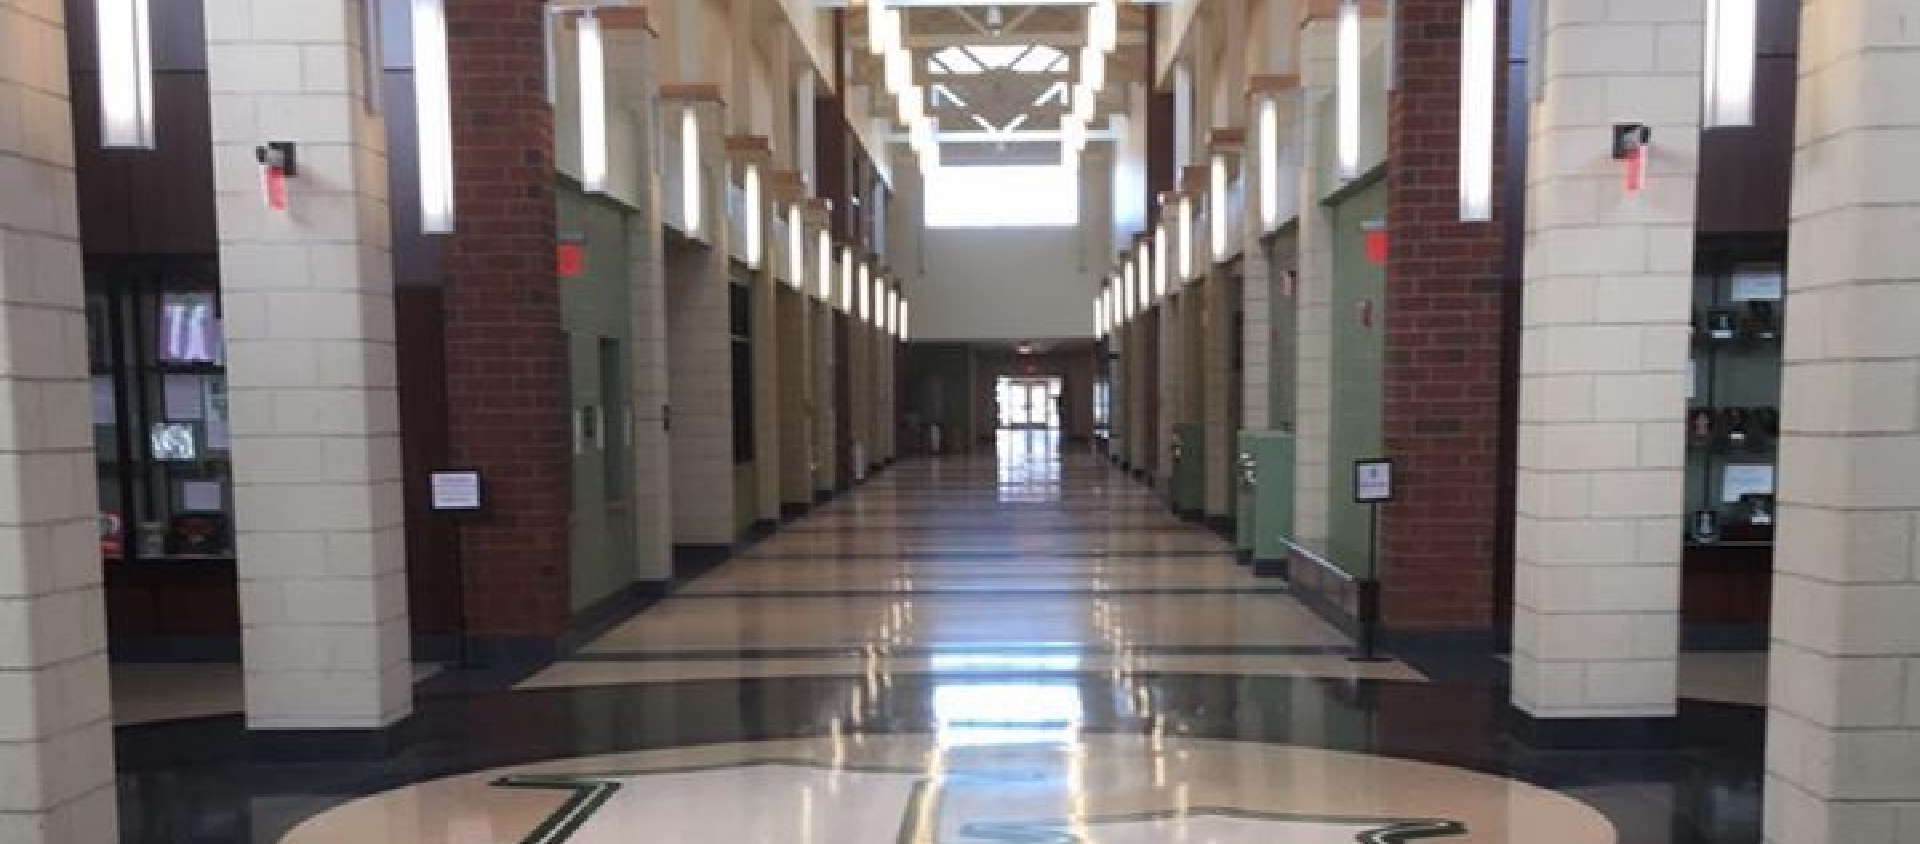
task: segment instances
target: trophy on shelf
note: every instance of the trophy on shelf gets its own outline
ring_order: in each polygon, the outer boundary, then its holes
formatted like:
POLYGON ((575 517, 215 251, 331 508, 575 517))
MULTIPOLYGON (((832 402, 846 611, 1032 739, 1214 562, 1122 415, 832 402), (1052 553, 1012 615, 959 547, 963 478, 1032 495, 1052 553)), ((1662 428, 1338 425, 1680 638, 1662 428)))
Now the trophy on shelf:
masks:
POLYGON ((1705 448, 1712 444, 1716 425, 1714 413, 1711 408, 1701 407, 1692 410, 1689 415, 1688 427, 1690 444, 1697 448, 1705 448))
POLYGON ((1758 527, 1769 527, 1774 524, 1775 496, 1768 494, 1747 494, 1741 496, 1740 503, 1748 524, 1758 527))
POLYGON ((1726 443, 1730 449, 1747 450, 1755 447, 1757 442, 1750 425, 1750 414, 1746 408, 1732 407, 1723 410, 1721 422, 1726 443))
POLYGON ((1710 340, 1721 341, 1735 339, 1738 334, 1738 322, 1733 312, 1729 310, 1713 310, 1707 314, 1707 335, 1710 340))
POLYGON ((1748 303, 1745 321, 1745 334, 1752 339, 1768 341, 1779 339, 1779 322, 1775 305, 1772 301, 1756 300, 1748 303))
POLYGON ((1712 544, 1718 541, 1720 534, 1718 513, 1710 509, 1703 509, 1694 511, 1689 521, 1689 536, 1695 543, 1704 545, 1712 544))

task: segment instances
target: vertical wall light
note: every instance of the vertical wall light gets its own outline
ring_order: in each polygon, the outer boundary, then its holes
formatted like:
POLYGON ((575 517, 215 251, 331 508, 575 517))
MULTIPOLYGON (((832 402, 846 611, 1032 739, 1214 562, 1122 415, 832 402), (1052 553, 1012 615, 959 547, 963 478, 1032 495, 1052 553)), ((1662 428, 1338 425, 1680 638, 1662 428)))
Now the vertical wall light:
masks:
POLYGON ((743 176, 743 188, 745 212, 744 227, 744 258, 749 269, 758 269, 764 264, 765 242, 765 210, 762 206, 763 189, 760 165, 756 162, 747 162, 743 176))
POLYGON ((840 294, 837 298, 836 306, 843 312, 850 312, 856 273, 856 260, 851 247, 842 247, 841 282, 840 294))
POLYGON ((1212 261, 1218 263, 1227 259, 1231 250, 1228 214, 1228 163, 1225 154, 1214 153, 1210 162, 1209 230, 1212 261))
POLYGON ((681 115, 681 177, 683 221, 686 233, 692 235, 699 234, 703 228, 703 180, 701 170, 701 130, 695 104, 689 103, 683 107, 681 115))
POLYGON ((805 282, 806 261, 804 220, 800 204, 795 203, 789 206, 787 217, 787 256, 789 284, 793 289, 804 291, 806 287, 805 282))
POLYGON ((101 133, 102 145, 111 148, 152 149, 155 145, 152 95, 153 73, 148 0, 95 0, 96 34, 100 80, 101 133))
POLYGON ((1170 262, 1171 258, 1168 242, 1168 230, 1164 219, 1156 228, 1152 243, 1153 256, 1152 261, 1153 270, 1152 276, 1157 295, 1165 296, 1169 290, 1170 262))
POLYGON ((1337 151, 1339 178, 1352 179, 1359 175, 1361 135, 1361 63, 1360 12, 1358 0, 1342 0, 1339 10, 1337 37, 1337 151))
POLYGON ((1179 273, 1182 284, 1194 277, 1194 246, 1195 212, 1191 196, 1183 195, 1180 199, 1178 210, 1178 242, 1176 249, 1179 254, 1179 273))
POLYGON ((1492 216, 1497 32, 1496 0, 1463 0, 1462 12, 1460 84, 1459 181, 1459 218, 1464 221, 1488 221, 1492 216))
POLYGON ((597 16, 589 11, 579 19, 577 29, 577 48, 580 106, 581 173, 583 187, 588 192, 603 193, 607 190, 608 162, 607 100, 604 39, 601 24, 597 16))
POLYGON ((1707 0, 1704 67, 1704 124, 1706 128, 1744 127, 1753 125, 1753 99, 1757 44, 1757 17, 1756 0, 1707 0))
POLYGON ((413 0, 411 10, 415 69, 414 78, 418 126, 419 182, 423 231, 430 233, 451 233, 455 226, 452 123, 448 48, 443 0, 413 0))
POLYGON ((1262 231, 1270 231, 1277 228, 1280 223, 1280 147, 1279 104, 1273 96, 1261 97, 1258 109, 1258 143, 1259 197, 1262 231))
POLYGON ((900 320, 900 337, 902 341, 910 340, 910 302, 903 300, 901 307, 900 320))
POLYGON ((831 303, 834 277, 833 268, 833 246, 831 240, 831 233, 825 228, 817 233, 818 265, 817 296, 820 301, 831 303))

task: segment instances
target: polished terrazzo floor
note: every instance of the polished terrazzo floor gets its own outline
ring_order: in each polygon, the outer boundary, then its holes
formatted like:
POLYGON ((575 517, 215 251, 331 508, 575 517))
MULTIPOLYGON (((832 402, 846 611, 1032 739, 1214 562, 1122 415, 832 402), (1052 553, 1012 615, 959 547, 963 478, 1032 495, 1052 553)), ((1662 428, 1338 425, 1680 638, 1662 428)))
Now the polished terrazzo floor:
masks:
POLYGON ((251 742, 234 715, 128 727, 119 732, 125 840, 143 842, 590 844, 619 841, 1012 844, 1539 842, 1650 844, 1758 841, 1760 711, 1731 703, 1687 702, 1677 743, 1656 750, 1537 750, 1506 732, 1506 693, 1494 659, 1352 663, 1346 639, 1296 602, 1280 582, 1253 577, 1217 537, 1171 517, 1154 493, 1086 453, 1061 454, 1050 436, 1022 433, 1004 438, 997 456, 905 461, 781 530, 555 664, 524 670, 449 671, 422 685, 415 717, 376 746, 251 742))

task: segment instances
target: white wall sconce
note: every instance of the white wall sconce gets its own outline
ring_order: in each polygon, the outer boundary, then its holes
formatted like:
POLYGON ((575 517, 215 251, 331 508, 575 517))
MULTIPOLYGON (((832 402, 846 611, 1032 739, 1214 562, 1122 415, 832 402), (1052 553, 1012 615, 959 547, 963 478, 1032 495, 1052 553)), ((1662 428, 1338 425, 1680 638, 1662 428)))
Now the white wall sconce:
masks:
POLYGON ((787 256, 789 285, 796 290, 805 291, 806 254, 805 224, 801 205, 796 202, 789 206, 787 216, 787 256))
POLYGON ((1154 287, 1158 296, 1164 297, 1169 292, 1170 260, 1167 225, 1163 220, 1156 228, 1152 243, 1153 258, 1152 262, 1153 270, 1152 274, 1154 287))
POLYGON ((155 146, 153 98, 153 68, 148 0, 94 0, 100 93, 101 143, 106 148, 151 149, 155 146))
POLYGON ((1263 231, 1272 231, 1280 226, 1280 131, 1279 104, 1273 96, 1263 96, 1259 101, 1257 115, 1258 142, 1257 159, 1259 174, 1259 204, 1263 231))
POLYGON ((699 235, 704 228, 703 189, 701 143, 701 130, 698 111, 694 104, 688 103, 682 108, 680 132, 681 148, 681 194, 684 230, 689 235, 699 235))
POLYGON ((1752 125, 1757 45, 1757 0, 1707 0, 1706 13, 1704 73, 1704 127, 1709 128, 1747 127, 1752 125))
POLYGON ((1495 128, 1495 94, 1498 69, 1497 58, 1498 28, 1496 0, 1463 0, 1462 9, 1458 166, 1459 188, 1459 218, 1463 221, 1489 221, 1493 214, 1493 180, 1495 128))
POLYGON ((854 290, 857 262, 851 247, 842 247, 841 260, 841 290, 836 305, 844 313, 851 312, 854 290))
POLYGON ((834 251, 830 232, 823 227, 817 234, 817 251, 818 271, 816 295, 821 302, 831 302, 834 279, 833 265, 834 251))
POLYGON ((578 86, 580 101, 581 176, 583 189, 592 193, 607 192, 609 175, 607 89, 604 36, 599 18, 590 11, 578 19, 576 32, 578 86))
POLYGON ((1359 176, 1361 133, 1361 55, 1360 10, 1357 0, 1341 0, 1337 26, 1337 104, 1336 147, 1338 174, 1341 179, 1353 179, 1359 176))
POLYGON ((1179 273, 1182 283, 1189 281, 1195 276, 1195 212, 1193 200, 1190 195, 1182 195, 1179 201, 1177 217, 1178 221, 1178 233, 1179 273))
POLYGON ((428 233, 452 233, 455 223, 454 173, 449 59, 445 17, 444 0, 413 0, 411 10, 413 51, 415 67, 414 79, 418 128, 417 136, 422 229, 428 233))
POLYGON ((761 168, 757 162, 746 162, 743 176, 743 188, 745 211, 743 224, 744 234, 744 259, 749 269, 758 270, 763 266, 765 254, 765 210, 762 206, 763 190, 761 168))
POLYGON ((1226 154, 1216 153, 1211 156, 1209 178, 1209 230, 1212 260, 1217 263, 1226 261, 1231 251, 1228 213, 1229 165, 1226 154))

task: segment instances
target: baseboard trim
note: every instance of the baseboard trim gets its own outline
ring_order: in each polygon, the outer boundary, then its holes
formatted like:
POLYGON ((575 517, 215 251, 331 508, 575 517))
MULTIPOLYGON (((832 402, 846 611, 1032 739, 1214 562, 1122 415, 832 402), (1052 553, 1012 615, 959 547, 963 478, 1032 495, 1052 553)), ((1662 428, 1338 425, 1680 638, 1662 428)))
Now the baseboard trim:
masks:
POLYGON ((1556 750, 1638 750, 1669 749, 1679 745, 1680 733, 1678 717, 1573 718, 1538 718, 1514 706, 1507 706, 1501 719, 1504 732, 1530 748, 1556 750))

